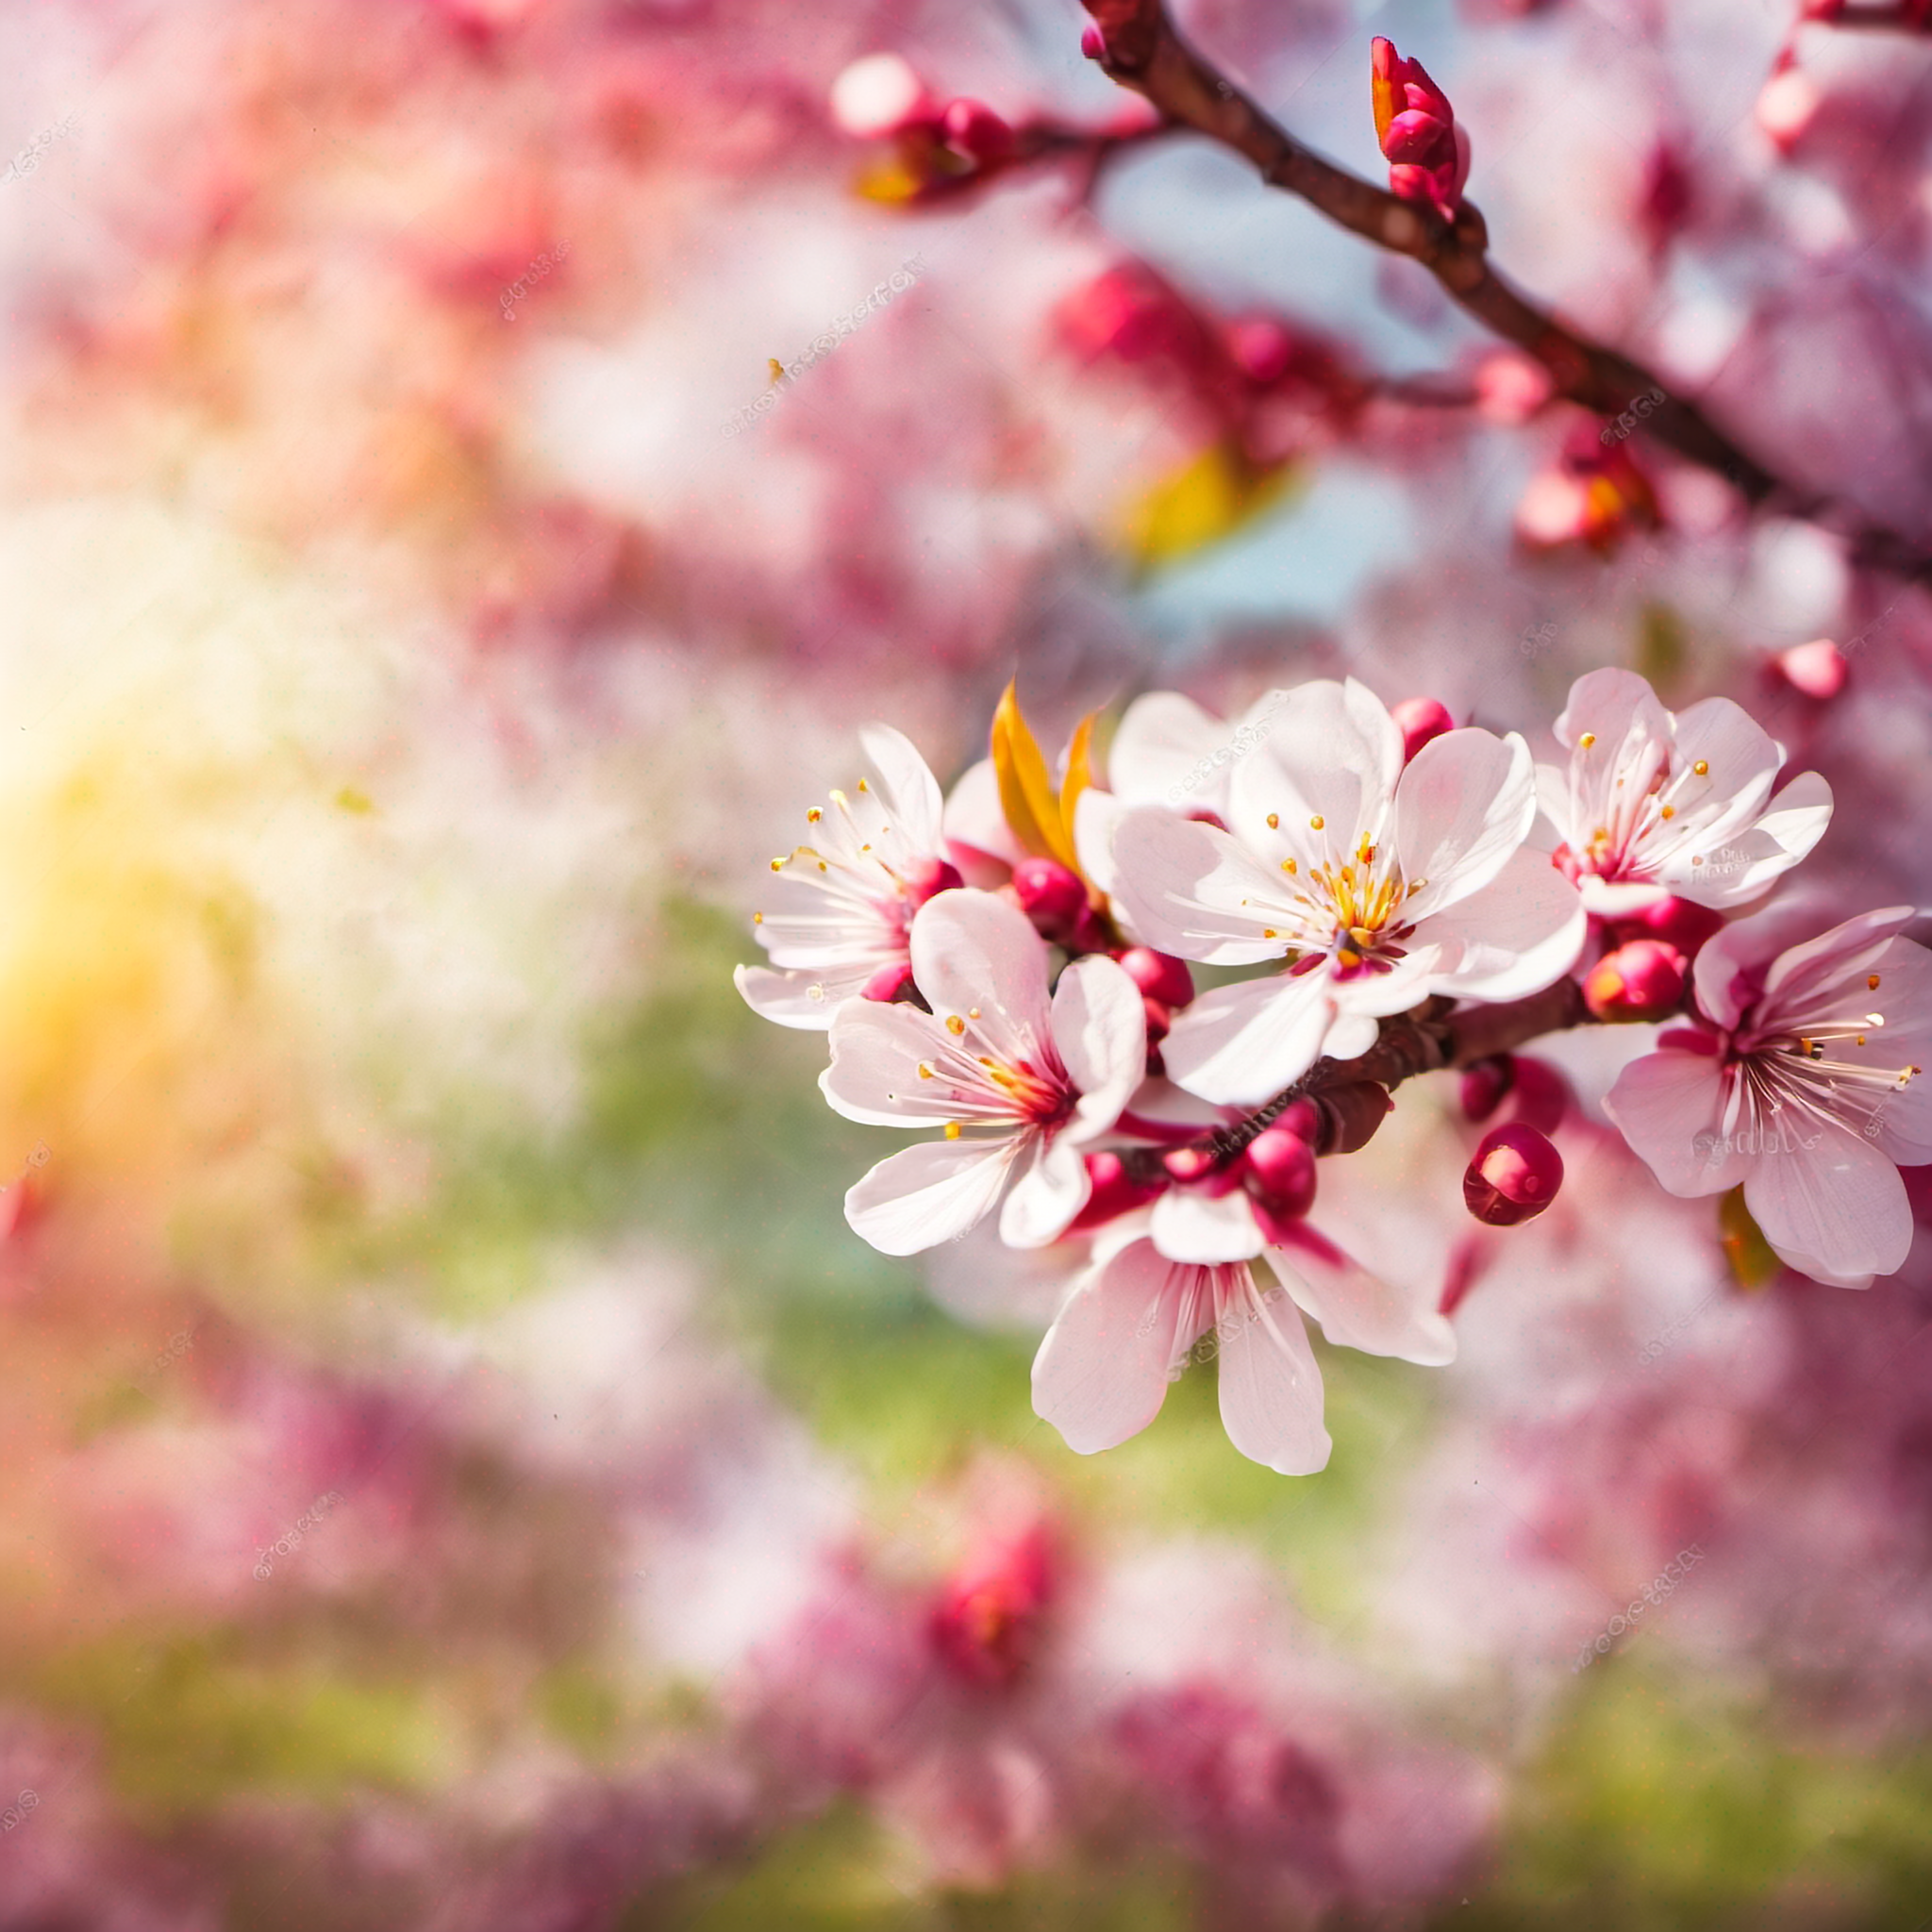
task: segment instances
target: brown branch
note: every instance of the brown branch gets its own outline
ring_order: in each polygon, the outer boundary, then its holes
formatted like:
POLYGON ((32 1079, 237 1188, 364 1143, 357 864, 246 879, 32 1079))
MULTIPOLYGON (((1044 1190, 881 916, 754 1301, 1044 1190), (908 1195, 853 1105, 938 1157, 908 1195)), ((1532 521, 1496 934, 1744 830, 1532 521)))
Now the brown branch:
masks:
MULTIPOLYGON (((1591 1021, 1576 981, 1566 977, 1540 993, 1514 1002, 1457 1008, 1448 999, 1431 999, 1408 1013, 1383 1020, 1375 1046, 1351 1060, 1320 1059, 1294 1082, 1239 1123, 1206 1133, 1189 1146, 1224 1164, 1235 1158, 1295 1102, 1346 1087, 1371 1083, 1388 1091, 1419 1074, 1466 1067, 1521 1046, 1550 1032, 1565 1030, 1591 1021)), ((1129 1174, 1145 1182, 1163 1176, 1163 1158, 1174 1149, 1134 1149, 1121 1157, 1129 1174)))
POLYGON ((1455 301, 1496 334, 1531 354, 1548 370, 1558 393, 1601 415, 1614 417, 1649 391, 1663 396, 1645 423, 1646 431, 1688 459, 1721 475, 1754 507, 1774 508, 1837 529, 1849 540, 1855 560, 1917 580, 1932 580, 1932 549, 1872 521, 1849 504, 1790 485, 1734 442, 1691 402, 1672 395, 1650 371, 1540 308, 1491 265, 1486 226, 1474 205, 1465 202, 1452 225, 1425 206, 1404 200, 1337 165, 1299 142, 1182 40, 1168 19, 1161 0, 1082 0, 1098 27, 1103 46, 1098 64, 1121 85, 1140 93, 1172 125, 1192 128, 1250 159, 1266 182, 1304 199, 1329 218, 1381 248, 1410 257, 1431 272, 1455 301))
POLYGON ((1900 0, 1900 4, 1875 5, 1842 5, 1833 10, 1806 14, 1804 23, 1836 28, 1903 32, 1922 35, 1932 33, 1932 12, 1919 0, 1900 0))

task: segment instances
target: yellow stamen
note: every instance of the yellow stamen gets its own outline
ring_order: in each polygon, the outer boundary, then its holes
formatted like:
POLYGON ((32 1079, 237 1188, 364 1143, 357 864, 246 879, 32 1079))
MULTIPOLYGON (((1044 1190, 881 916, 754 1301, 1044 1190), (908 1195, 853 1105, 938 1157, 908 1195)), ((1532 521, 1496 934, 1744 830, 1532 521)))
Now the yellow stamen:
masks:
POLYGON ((1700 777, 1708 775, 1709 767, 1707 760, 1700 759, 1694 762, 1692 769, 1694 774, 1700 777))
POLYGON ((863 794, 869 791, 868 781, 862 777, 858 781, 857 790, 863 794))
POLYGON ((1270 830, 1277 829, 1279 825, 1279 813, 1272 812, 1267 815, 1266 823, 1270 830))
POLYGON ((1667 804, 1660 808, 1660 817, 1667 821, 1674 817, 1675 808, 1667 804))
POLYGON ((774 873, 781 871, 785 861, 782 858, 774 858, 771 862, 771 868, 774 873))
POLYGON ((958 1140, 960 1136, 960 1125, 957 1123, 947 1123, 944 1132, 946 1140, 951 1141, 958 1140))
POLYGON ((968 1017, 976 1021, 981 1017, 981 1009, 975 1006, 968 1008, 968 1017))
POLYGON ((1592 732, 1585 732, 1580 737, 1578 742, 1581 749, 1587 750, 1593 746, 1596 741, 1596 735, 1592 732))
POLYGON ((1263 928, 1263 937, 1270 940, 1273 940, 1278 937, 1277 931, 1273 928, 1263 928))
POLYGON ((1281 869, 1284 873, 1292 875, 1298 872, 1297 860, 1291 857, 1281 860, 1281 869))
POLYGON ((917 1069, 918 1076, 923 1079, 929 1079, 935 1077, 935 1069, 927 1062, 920 1061, 917 1069))
POLYGON ((1315 814, 1309 819, 1310 828, 1317 831, 1324 830, 1325 822, 1322 814, 1315 814))
POLYGON ((828 867, 826 862, 822 859, 817 862, 818 868, 822 873, 827 871, 828 867))
POLYGON ((1866 1036, 1862 1034, 1855 1036, 1855 1044, 1862 1048, 1866 1043, 1866 1036))
POLYGON ((754 924, 762 924, 763 921, 763 915, 761 911, 755 911, 754 916, 754 924))
POLYGON ((1874 974, 1868 975, 1868 990, 1875 991, 1879 989, 1881 981, 1881 975, 1874 974))
POLYGON ((956 1037, 962 1035, 965 1027, 965 1022, 963 1018, 956 1014, 948 1016, 944 1023, 947 1030, 956 1037))
POLYGON ((824 815, 822 808, 814 807, 808 809, 807 815, 808 823, 817 824, 823 819, 824 815))

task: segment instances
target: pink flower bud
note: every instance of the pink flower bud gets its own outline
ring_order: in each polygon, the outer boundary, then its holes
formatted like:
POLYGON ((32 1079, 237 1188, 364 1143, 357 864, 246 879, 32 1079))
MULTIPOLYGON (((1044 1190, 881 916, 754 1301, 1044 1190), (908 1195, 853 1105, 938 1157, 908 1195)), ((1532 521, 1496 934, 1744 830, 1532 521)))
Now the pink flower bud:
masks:
POLYGON ((1689 959, 1726 924, 1722 912, 1689 900, 1670 897, 1660 899, 1634 913, 1615 920, 1609 928, 1614 943, 1620 945, 1631 940, 1653 939, 1674 947, 1689 959))
POLYGON ((1511 1056, 1513 1078, 1505 1111, 1505 1118, 1546 1135, 1554 1133, 1574 1102, 1567 1078, 1550 1062, 1529 1055, 1511 1056))
POLYGON ((957 151, 981 163, 1004 159, 1013 151, 1013 134, 1008 124, 986 105, 964 97, 951 102, 944 111, 942 124, 948 143, 957 151))
POLYGON ((1049 937, 1068 930, 1087 906, 1087 887, 1074 872, 1051 858, 1028 858, 1021 860, 1012 873, 1012 886, 1021 908, 1049 937))
POLYGON ((1463 1185, 1465 1204, 1476 1220, 1491 1226, 1513 1226, 1534 1218, 1548 1207, 1560 1187, 1564 1166, 1557 1148, 1546 1137, 1520 1122, 1497 1127, 1484 1138, 1465 1174, 1463 1185))
MULTIPOLYGON (((1316 1159, 1308 1142, 1291 1131, 1275 1125, 1263 1131, 1245 1150, 1246 1184, 1258 1219, 1264 1215, 1284 1225, 1304 1218, 1312 1207, 1316 1192, 1316 1159)), ((1262 1222, 1264 1235, 1270 1231, 1267 1220, 1262 1222)))
POLYGON ((1806 695, 1822 701, 1836 696, 1845 684, 1849 669, 1846 659, 1833 640, 1820 639, 1783 651, 1775 661, 1787 681, 1806 695))
POLYGON ((1602 958, 1584 978, 1582 989, 1585 1005, 1595 1018, 1608 1022, 1656 1022, 1676 1010, 1682 1001, 1688 967, 1684 956, 1674 947, 1654 940, 1634 940, 1602 958))
POLYGON ((1515 1085, 1515 1064, 1512 1056, 1503 1054, 1476 1061, 1464 1071, 1459 1088, 1459 1101, 1464 1117, 1474 1124, 1479 1124, 1492 1115, 1515 1085))
POLYGON ((883 966, 869 978, 861 991, 861 998, 881 1003, 894 1003, 910 997, 914 989, 913 973, 909 962, 898 961, 883 966))
POLYGON ((1106 920, 1090 905, 1083 907, 1070 933, 1062 942, 1074 954, 1093 954, 1108 952, 1117 942, 1117 938, 1106 920))
POLYGON ((1453 718, 1445 707, 1431 697, 1415 697, 1401 701, 1391 708, 1391 715, 1403 731, 1405 762, 1413 758, 1424 743, 1455 728, 1453 718))
POLYGON ((1088 1202, 1070 1225, 1070 1232, 1083 1232, 1144 1205, 1163 1191, 1164 1182, 1138 1180, 1130 1175, 1119 1153, 1100 1152, 1085 1157, 1091 1188, 1088 1202))
POLYGON ((1227 344, 1231 358, 1243 375, 1260 385, 1274 384, 1287 373, 1293 358, 1294 342, 1287 330, 1271 319, 1248 319, 1235 322, 1227 329, 1227 344))
POLYGON ((1097 61, 1103 58, 1105 51, 1105 41, 1100 29, 1096 25, 1090 25, 1083 29, 1081 41, 1081 52, 1084 58, 1097 61))
POLYGON ((1795 148, 1816 115, 1822 101, 1821 91, 1811 77, 1790 61, 1789 50, 1779 67, 1758 94, 1755 113, 1759 128, 1781 153, 1789 154, 1795 148))
POLYGON ((935 106, 916 73, 901 56, 888 52, 866 57, 846 67, 835 80, 830 93, 833 122, 846 134, 864 139, 889 134, 911 123, 930 118, 935 106))
POLYGON ((922 904, 942 891, 960 888, 963 884, 962 874, 950 862, 935 858, 929 858, 911 863, 900 876, 917 904, 922 904))
POLYGON ((1116 955, 1118 961, 1144 996, 1173 1008, 1190 1004, 1195 993, 1190 969, 1184 960, 1143 947, 1131 947, 1116 955))
POLYGON ((942 1589, 931 1613, 929 1631, 937 1654, 956 1674, 974 1683, 994 1688, 1009 1684, 1022 1674, 1032 1654, 1041 1615, 1053 1592, 1053 1555, 1044 1529, 1036 1525, 1022 1536, 986 1548, 962 1564, 942 1589))
POLYGON ((1526 422, 1548 402, 1554 391, 1554 380, 1545 365, 1524 355, 1507 352, 1487 356, 1476 370, 1475 380, 1478 411, 1488 420, 1514 427, 1526 422))
POLYGON ((1433 206, 1445 221, 1455 221, 1470 165, 1470 143, 1465 130, 1456 124, 1452 106, 1417 60, 1402 58, 1390 41, 1378 37, 1372 42, 1372 101, 1379 145, 1391 163, 1390 189, 1398 196, 1433 206))

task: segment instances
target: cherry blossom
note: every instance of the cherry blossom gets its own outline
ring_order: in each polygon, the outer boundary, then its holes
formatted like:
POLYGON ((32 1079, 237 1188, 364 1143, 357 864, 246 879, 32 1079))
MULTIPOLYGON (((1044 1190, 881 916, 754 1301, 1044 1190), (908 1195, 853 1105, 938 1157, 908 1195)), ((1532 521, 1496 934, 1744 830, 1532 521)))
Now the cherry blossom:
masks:
POLYGON ((1176 1020, 1162 1050, 1170 1075, 1190 1091, 1220 1104, 1255 1105, 1304 1074, 1323 1055, 1351 1058, 1374 1044, 1379 1021, 1439 992, 1492 1001, 1520 997, 1548 985, 1573 965, 1585 934, 1579 897, 1540 853, 1523 847, 1536 812, 1531 758, 1521 738, 1463 728, 1431 739, 1404 768, 1404 735, 1379 699, 1354 679, 1309 683, 1285 694, 1269 735, 1235 768, 1229 782, 1229 832, 1146 808, 1126 813, 1112 838, 1118 897, 1145 942, 1180 957, 1224 966, 1284 960, 1287 972, 1208 991, 1176 1020))
POLYGON ((758 935, 775 969, 739 965, 733 977, 742 996, 761 1016, 794 1028, 825 1030, 841 1004, 860 992, 885 970, 908 960, 908 930, 916 909, 935 893, 960 883, 959 874, 943 856, 941 789, 919 753, 899 731, 875 724, 859 734, 873 774, 858 781, 857 797, 833 790, 830 811, 814 806, 807 814, 813 841, 773 860, 770 908, 754 913, 758 935))
POLYGON ((1734 924, 1707 944, 1694 962, 1695 1024, 1661 1034, 1657 1050, 1626 1067, 1605 1100, 1606 1109, 1665 1189, 1681 1196, 1710 1195, 1742 1185, 1744 1204, 1778 1257, 1792 1268, 1828 1284, 1858 1288, 1904 1264, 1914 1223, 1898 1167, 1932 1162, 1932 1107, 1919 1074, 1932 1048, 1932 954, 1899 935, 1916 912, 1899 906, 1860 915, 1812 938, 1816 918, 1790 906, 1734 924))
POLYGON ((1620 917, 1671 895, 1713 908, 1741 907, 1756 898, 1813 848, 1830 822, 1831 790, 1819 774, 1805 772, 1771 796, 1784 751, 1740 706, 1725 698, 1706 699, 1676 716, 1665 709, 1645 679, 1628 671, 1603 668, 1575 680, 1555 733, 1570 753, 1569 768, 1539 767, 1540 803, 1558 840, 1558 860, 1575 876, 1590 913, 1620 917))
POLYGON ((1144 1073, 1146 1042, 1141 993, 1111 958, 1091 956, 1067 967, 1048 998, 1048 952, 1023 913, 991 893, 959 889, 931 899, 912 920, 908 950, 916 985, 932 1009, 858 1001, 841 1009, 831 1027, 832 1062, 820 1080, 833 1108, 857 1122, 904 1127, 944 1126, 946 1139, 909 1147, 877 1165, 846 1194, 846 1217, 856 1232, 885 1253, 908 1255, 964 1234, 1006 1193, 999 1231, 1010 1246, 1035 1247, 1055 1240, 1086 1204, 1091 1186, 1080 1150, 1111 1129, 1144 1073))

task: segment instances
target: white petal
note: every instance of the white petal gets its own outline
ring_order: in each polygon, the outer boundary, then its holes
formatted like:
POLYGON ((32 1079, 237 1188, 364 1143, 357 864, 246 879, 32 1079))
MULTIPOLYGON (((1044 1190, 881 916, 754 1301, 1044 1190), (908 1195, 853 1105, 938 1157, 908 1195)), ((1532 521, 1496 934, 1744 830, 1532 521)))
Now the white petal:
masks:
POLYGON ((857 995, 877 967, 870 959, 860 967, 819 973, 807 971, 780 972, 762 967, 740 965, 734 969, 734 983, 747 1004, 760 1016, 783 1025, 803 1030, 826 1030, 844 1003, 857 995))
POLYGON ((1735 1026, 1768 966, 1784 951, 1818 932, 1821 913, 1801 899, 1786 901, 1725 925, 1699 950, 1691 969, 1696 1008, 1720 1027, 1735 1026))
POLYGON ((846 1118, 868 1124, 910 1127, 943 1125, 956 1116, 948 1102, 951 1086, 937 1079, 922 1079, 917 1069, 938 1052, 945 1037, 932 1017, 909 1006, 858 999, 840 1009, 830 1032, 831 1063, 820 1075, 820 1088, 831 1108, 846 1118))
POLYGON ((985 1140, 948 1140, 916 1144, 875 1165, 845 1196, 845 1215, 852 1228, 880 1252, 902 1256, 916 1253, 965 1233, 990 1211, 1026 1137, 1017 1135, 985 1140))
MULTIPOLYGON (((1351 1059, 1368 1052, 1376 1042, 1380 1033, 1379 1020, 1387 1014, 1369 1011, 1363 1008, 1350 1008, 1342 1004, 1344 993, 1352 991, 1356 984, 1373 988, 1393 976, 1384 975, 1384 981, 1351 982, 1336 987, 1336 997, 1341 1007, 1323 1041, 1319 1056, 1341 1060, 1351 1059)), ((1399 1011, 1417 1002, 1411 995, 1405 995, 1402 1003, 1389 1010, 1399 1011)))
POLYGON ((1765 976, 1765 997, 1759 1020, 1795 1011, 1821 991, 1869 974, 1898 931, 1916 915, 1912 907, 1893 906, 1860 914, 1780 953, 1765 976))
POLYGON ((1080 864, 1091 883, 1110 896, 1115 892, 1117 874, 1112 849, 1113 833, 1128 808, 1114 794, 1091 787, 1079 793, 1074 811, 1074 843, 1080 864))
POLYGON ((1062 974, 1052 999, 1050 1024, 1053 1041, 1067 1072, 1081 1097, 1067 1134, 1077 1145, 1111 1128, 1145 1075, 1147 1046, 1145 1009, 1140 990, 1120 964, 1102 955, 1075 960, 1062 974))
POLYGON ((1234 730, 1181 693, 1156 691, 1135 700, 1124 713, 1107 757, 1108 786, 1125 806, 1158 805, 1186 815, 1197 810, 1219 810, 1234 730))
POLYGON ((1804 773, 1785 787, 1753 826, 1721 843, 1702 841, 1694 851, 1676 855, 1658 874, 1676 894, 1714 908, 1741 905, 1755 898, 1811 851, 1829 825, 1834 800, 1827 782, 1817 773, 1804 773), (1700 866, 1689 862, 1693 856, 1704 858, 1700 866))
POLYGON ((1324 970, 1298 977, 1281 974, 1208 991, 1177 1015, 1161 1053, 1170 1079, 1200 1097, 1225 1106, 1257 1106, 1306 1073, 1315 1060, 1337 1010, 1324 970))
POLYGON ((916 983, 940 1021, 980 1013, 971 1024, 995 1058, 1010 1064, 1037 1055, 1048 1038, 1048 958, 1044 943, 1019 908, 988 892, 958 889, 930 898, 914 917, 908 946, 916 983))
POLYGON ((1725 806, 1714 822, 1730 829, 1756 821, 1769 796, 1783 757, 1781 748, 1743 708, 1728 698, 1715 697, 1696 702, 1675 717, 1674 726, 1675 780, 1673 794, 1693 810, 1699 799, 1724 801, 1725 806), (1707 774, 1685 784, 1681 774, 1700 761, 1709 766, 1707 774))
POLYGON ((1203 1264, 1226 1263, 1249 1260, 1260 1253, 1263 1243, 1245 1192, 1239 1188, 1216 1199, 1196 1189, 1171 1188, 1154 1203, 1149 1231, 1158 1249, 1170 1259, 1203 1264))
POLYGON ((1112 840, 1118 895, 1148 945, 1178 957, 1214 964, 1249 964, 1284 956, 1286 941, 1263 937, 1268 928, 1283 929, 1283 885, 1232 837, 1207 825, 1141 808, 1124 815, 1112 840))
POLYGON ((1001 1240, 1015 1248, 1040 1248, 1058 1239, 1086 1205, 1091 1189, 1085 1162, 1075 1146, 1063 1137, 1042 1149, 1015 1182, 1003 1207, 1000 1223, 1001 1240))
POLYGON ((1417 910, 1440 910, 1491 882, 1524 841, 1536 813, 1536 773, 1526 746, 1517 733, 1501 740, 1487 731, 1467 728, 1448 732, 1424 744, 1401 775, 1395 794, 1394 836, 1404 875, 1429 881, 1415 902, 1417 910))
POLYGON ((989 758, 972 765, 957 781, 943 807, 942 828, 946 839, 1015 866, 1026 856, 1006 822, 999 796, 996 771, 989 758))
POLYGON ((1403 734, 1378 698, 1352 677, 1342 683, 1320 679, 1288 691, 1271 719, 1268 736, 1237 767, 1229 787, 1230 806, 1240 819, 1260 822, 1271 809, 1300 823, 1317 814, 1324 819, 1324 833, 1337 852, 1352 852, 1362 837, 1377 837, 1403 764, 1403 734))
POLYGON ((1180 1330, 1190 1312, 1184 1290, 1186 1273, 1161 1257, 1149 1241, 1138 1240, 1094 1267, 1074 1291, 1042 1342, 1031 1371, 1035 1412, 1059 1431, 1070 1449, 1084 1456, 1115 1446, 1148 1426, 1163 1404, 1171 1366, 1194 1335, 1180 1330))
POLYGON ((1236 1450, 1283 1474, 1309 1474, 1325 1467, 1333 1446, 1323 1424, 1323 1391, 1320 1374, 1298 1314, 1286 1298, 1264 1302, 1250 1281, 1245 1301, 1232 1301, 1223 1309, 1224 1326, 1219 1347, 1219 1398, 1224 1424, 1236 1450))
POLYGON ((1745 1185, 1745 1204, 1772 1247, 1787 1264, 1832 1285, 1861 1286, 1873 1276, 1890 1274, 1903 1265, 1912 1241, 1913 1219, 1904 1185, 1890 1159, 1857 1135, 1821 1124, 1816 1146, 1757 1161, 1745 1185))
POLYGON ((1740 1183, 1751 1163, 1735 1153, 1721 1120, 1724 1088, 1717 1058, 1677 1049, 1667 1049, 1637 1058, 1624 1068, 1603 1101, 1604 1110, 1668 1192, 1686 1198, 1722 1192, 1740 1183))
POLYGON ((1453 1327, 1436 1311, 1432 1298, 1420 1300, 1370 1274, 1314 1230, 1302 1225, 1288 1245, 1269 1249, 1269 1259, 1295 1302, 1320 1323, 1328 1342, 1432 1366, 1454 1360, 1457 1347, 1453 1327))
POLYGON ((1420 919, 1412 943, 1441 947, 1441 962, 1428 977, 1430 991, 1497 1001, 1520 998, 1552 984, 1574 964, 1586 936, 1587 923, 1578 892, 1543 854, 1519 848, 1491 884, 1441 912, 1420 919))
POLYGON ((905 846, 919 854, 936 855, 941 851, 942 835, 942 800, 939 784, 922 756, 908 739, 891 726, 874 723, 860 730, 860 743, 872 766, 874 785, 891 828, 905 846))

